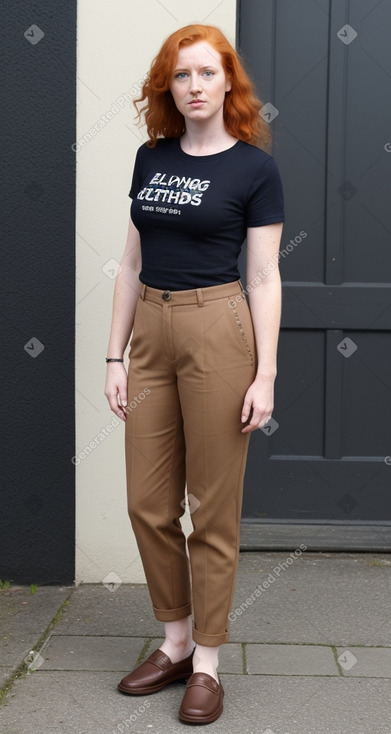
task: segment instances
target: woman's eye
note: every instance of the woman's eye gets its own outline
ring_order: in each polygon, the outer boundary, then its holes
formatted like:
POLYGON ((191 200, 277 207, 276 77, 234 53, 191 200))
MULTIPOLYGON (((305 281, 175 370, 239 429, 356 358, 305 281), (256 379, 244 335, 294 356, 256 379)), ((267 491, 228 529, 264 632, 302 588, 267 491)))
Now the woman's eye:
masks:
MULTIPOLYGON (((179 72, 175 74, 175 79, 181 80, 186 79, 190 76, 189 75, 188 72, 179 72)), ((207 78, 212 78, 214 75, 216 73, 210 70, 204 70, 206 71, 202 72, 203 76, 207 78)))

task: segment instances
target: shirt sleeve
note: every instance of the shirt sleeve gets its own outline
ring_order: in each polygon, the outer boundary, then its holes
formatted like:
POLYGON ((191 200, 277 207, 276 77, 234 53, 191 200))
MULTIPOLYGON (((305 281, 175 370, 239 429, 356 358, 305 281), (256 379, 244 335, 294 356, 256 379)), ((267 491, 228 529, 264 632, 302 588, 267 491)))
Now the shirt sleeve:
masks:
POLYGON ((262 165, 250 188, 247 201, 246 216, 246 227, 254 227, 279 222, 285 222, 284 201, 282 183, 277 165, 273 157, 269 157, 267 161, 262 165))
POLYGON ((132 179, 131 186, 128 196, 133 199, 136 197, 141 188, 142 183, 141 162, 141 148, 139 148, 137 152, 134 166, 132 179))

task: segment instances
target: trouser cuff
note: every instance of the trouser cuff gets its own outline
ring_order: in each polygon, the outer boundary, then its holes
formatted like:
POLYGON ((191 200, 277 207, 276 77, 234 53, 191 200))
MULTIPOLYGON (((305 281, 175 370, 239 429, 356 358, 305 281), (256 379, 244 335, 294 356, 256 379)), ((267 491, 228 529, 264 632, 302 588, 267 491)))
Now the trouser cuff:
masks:
POLYGON ((179 608, 173 609, 158 609, 154 607, 153 608, 154 613, 157 620, 164 622, 176 621, 186 617, 192 614, 192 609, 191 602, 179 608))
POLYGON ((201 645, 214 647, 215 646, 219 646, 227 642, 229 638, 229 633, 228 631, 218 634, 207 634, 200 631, 194 628, 193 631, 193 639, 196 643, 201 645))

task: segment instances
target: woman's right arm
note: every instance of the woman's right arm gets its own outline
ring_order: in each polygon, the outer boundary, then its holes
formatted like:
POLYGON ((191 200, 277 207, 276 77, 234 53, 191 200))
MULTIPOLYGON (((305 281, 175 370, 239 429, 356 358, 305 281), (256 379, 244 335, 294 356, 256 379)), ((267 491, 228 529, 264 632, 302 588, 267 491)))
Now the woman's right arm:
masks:
MULTIPOLYGON (((108 358, 122 358, 131 335, 137 302, 142 284, 139 279, 139 275, 141 268, 141 253, 139 232, 130 218, 125 249, 120 262, 121 269, 116 277, 113 298, 112 320, 107 353, 108 358)), ((121 420, 126 420, 127 384, 127 373, 123 363, 119 362, 109 362, 107 365, 106 380, 104 393, 111 408, 121 420)))

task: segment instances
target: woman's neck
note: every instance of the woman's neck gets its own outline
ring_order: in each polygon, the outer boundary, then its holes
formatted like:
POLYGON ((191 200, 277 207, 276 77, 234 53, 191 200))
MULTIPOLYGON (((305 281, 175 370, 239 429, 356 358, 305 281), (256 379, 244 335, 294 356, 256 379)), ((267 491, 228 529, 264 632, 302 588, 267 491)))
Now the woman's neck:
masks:
POLYGON ((190 155, 211 155, 225 150, 231 147, 239 140, 233 136, 226 130, 224 126, 198 125, 191 125, 187 124, 185 132, 180 140, 181 147, 184 152, 190 155))

